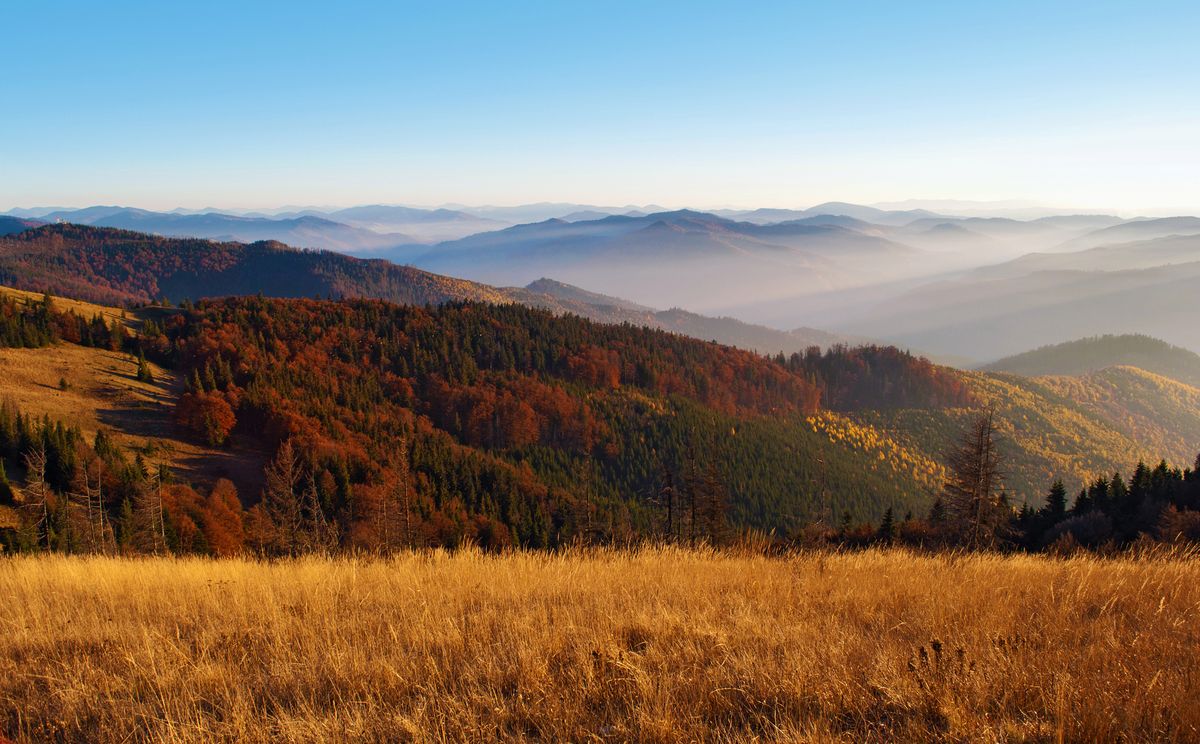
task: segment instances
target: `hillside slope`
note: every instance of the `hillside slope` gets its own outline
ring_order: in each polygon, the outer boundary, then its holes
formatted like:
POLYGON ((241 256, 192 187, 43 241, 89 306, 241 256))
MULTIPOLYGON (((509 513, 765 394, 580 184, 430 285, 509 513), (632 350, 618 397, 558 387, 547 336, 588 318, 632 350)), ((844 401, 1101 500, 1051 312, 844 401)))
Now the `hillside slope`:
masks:
POLYGON ((1134 367, 1182 382, 1188 385, 1200 387, 1200 355, 1143 334, 1097 336, 1044 347, 1002 359, 981 368, 986 371, 1010 372, 1027 376, 1064 375, 1068 376, 1081 375, 1117 366, 1134 367))
MULTIPOLYGON (((294 443, 319 494, 352 540, 371 540, 361 511, 407 472, 422 540, 442 545, 470 539, 492 544, 557 545, 585 532, 612 540, 662 529, 663 488, 672 482, 685 493, 726 494, 733 525, 790 531, 814 519, 877 519, 887 510, 923 512, 943 481, 942 455, 983 404, 996 405, 1011 499, 1038 504, 1051 478, 1066 476, 1070 487, 1128 464, 1133 456, 1189 462, 1200 430, 1200 391, 1139 370, 1118 367, 1086 378, 1034 378, 942 368, 885 346, 811 353, 778 360, 640 327, 604 325, 511 304, 454 303, 418 308, 365 300, 327 301, 246 297, 203 302, 189 310, 146 307, 127 321, 145 324, 147 334, 131 343, 173 369, 153 368, 154 383, 134 383, 132 355, 62 343, 43 348, 0 350, 6 395, 26 413, 79 426, 87 436, 103 427, 114 432, 123 446, 170 463, 187 481, 210 484, 218 475, 232 478, 247 504, 257 501, 263 465, 285 440, 294 443), (201 443, 213 436, 208 412, 228 411, 216 448, 201 443)), ((86 319, 88 306, 62 306, 86 319)))

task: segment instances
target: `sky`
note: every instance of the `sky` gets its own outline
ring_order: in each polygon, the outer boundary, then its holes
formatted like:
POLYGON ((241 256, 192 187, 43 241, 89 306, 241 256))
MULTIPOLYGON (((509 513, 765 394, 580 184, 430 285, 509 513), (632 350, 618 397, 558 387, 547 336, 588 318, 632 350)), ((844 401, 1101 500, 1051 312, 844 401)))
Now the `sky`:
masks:
POLYGON ((912 199, 1024 200, 1055 206, 1137 211, 1200 211, 1200 43, 1200 4, 1091 2, 903 3, 516 2, 66 2, 19 0, 5 5, 0 61, 7 104, 0 116, 0 207, 129 205, 155 209, 382 203, 507 205, 539 201, 708 207, 802 207, 829 200, 866 203, 912 199))

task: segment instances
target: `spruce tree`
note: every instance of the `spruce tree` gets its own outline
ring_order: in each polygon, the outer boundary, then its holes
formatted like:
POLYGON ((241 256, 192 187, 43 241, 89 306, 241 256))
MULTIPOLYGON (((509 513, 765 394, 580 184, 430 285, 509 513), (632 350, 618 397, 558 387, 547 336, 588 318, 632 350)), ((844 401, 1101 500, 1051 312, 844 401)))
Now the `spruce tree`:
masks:
POLYGON ((1067 492, 1064 484, 1062 480, 1058 479, 1053 484, 1046 499, 1045 514, 1051 526, 1066 519, 1067 505, 1067 492))
POLYGON ((889 544, 895 539, 896 533, 896 528, 893 508, 889 507, 886 511, 877 533, 877 539, 884 544, 889 544))
POLYGON ((929 522, 933 525, 941 525, 945 523, 947 517, 945 503, 939 495, 934 501, 929 512, 929 522))

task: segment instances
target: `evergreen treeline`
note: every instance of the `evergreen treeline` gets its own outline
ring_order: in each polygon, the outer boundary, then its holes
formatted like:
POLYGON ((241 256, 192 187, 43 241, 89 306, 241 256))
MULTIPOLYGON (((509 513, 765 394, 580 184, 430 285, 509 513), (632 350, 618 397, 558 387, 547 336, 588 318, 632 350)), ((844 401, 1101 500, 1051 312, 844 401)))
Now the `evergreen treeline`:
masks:
POLYGON ((34 419, 7 402, 0 404, 0 511, 18 515, 15 521, 0 520, 0 547, 9 550, 52 550, 64 552, 148 552, 185 551, 215 552, 212 546, 231 548, 228 554, 241 550, 240 520, 241 508, 231 483, 220 481, 206 501, 185 485, 175 482, 167 468, 155 460, 153 452, 124 453, 103 430, 89 443, 78 429, 48 418, 34 419), (237 541, 227 538, 231 521, 237 524, 237 541))
POLYGON ((121 350, 126 348, 131 339, 123 324, 115 318, 110 324, 97 314, 88 320, 72 311, 59 312, 48 294, 39 300, 23 299, 0 295, 0 347, 33 348, 48 346, 61 340, 86 346, 121 350))
POLYGON ((854 523, 846 513, 837 532, 810 529, 809 538, 851 545, 899 543, 925 547, 1046 551, 1066 554, 1078 549, 1109 551, 1147 542, 1200 542, 1200 455, 1193 469, 1172 468, 1163 460, 1153 468, 1140 461, 1127 481, 1118 471, 1112 477, 1100 476, 1080 491, 1072 503, 1062 479, 1053 482, 1040 509, 1024 504, 1018 509, 1012 504, 1004 487, 1003 462, 994 425, 994 410, 988 409, 968 429, 947 456, 948 475, 944 488, 924 519, 909 512, 901 519, 889 508, 878 527, 854 523))

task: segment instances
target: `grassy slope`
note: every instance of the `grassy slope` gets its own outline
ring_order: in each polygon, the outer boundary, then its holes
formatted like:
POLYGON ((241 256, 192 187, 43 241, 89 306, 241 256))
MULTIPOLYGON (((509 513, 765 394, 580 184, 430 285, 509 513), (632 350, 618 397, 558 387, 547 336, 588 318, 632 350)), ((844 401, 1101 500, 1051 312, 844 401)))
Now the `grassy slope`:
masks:
POLYGON ((0 561, 0 603, 19 610, 0 614, 0 733, 22 740, 85 741, 689 741, 1195 741, 1200 734, 1200 678, 1192 669, 1200 628, 1192 619, 1200 598, 1200 564, 1193 560, 1059 559, 983 555, 922 557, 895 551, 777 558, 648 549, 642 551, 551 554, 416 553, 385 561, 312 559, 278 562, 42 557, 0 561))
MULTIPOLYGON (((241 448, 215 449, 199 445, 194 439, 182 436, 172 420, 173 406, 183 386, 173 373, 149 362, 154 379, 152 384, 136 380, 137 360, 129 354, 59 342, 56 346, 34 349, 0 348, 0 400, 10 400, 23 412, 39 418, 45 416, 78 426, 90 442, 100 428, 112 434, 119 445, 141 452, 152 461, 166 463, 185 480, 207 484, 222 476, 252 488, 261 481, 262 454, 241 448), (66 390, 60 389, 60 379, 69 383, 66 390)), ((72 311, 88 319, 95 315, 120 321, 135 333, 148 313, 161 312, 153 307, 134 312, 55 296, 53 303, 59 311, 72 311)), ((0 294, 40 300, 42 295, 0 286, 0 294)))

